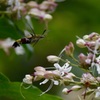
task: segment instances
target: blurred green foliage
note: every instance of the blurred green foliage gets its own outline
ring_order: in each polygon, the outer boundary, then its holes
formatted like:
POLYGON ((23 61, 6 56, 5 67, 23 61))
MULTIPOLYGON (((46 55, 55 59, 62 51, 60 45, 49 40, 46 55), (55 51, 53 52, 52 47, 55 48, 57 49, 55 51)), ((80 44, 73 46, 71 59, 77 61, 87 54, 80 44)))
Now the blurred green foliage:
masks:
POLYGON ((48 97, 48 100, 53 100, 51 99, 58 100, 62 100, 61 98, 54 96, 45 94, 42 96, 38 96, 42 93, 41 92, 38 88, 34 87, 30 87, 29 89, 22 88, 21 83, 19 82, 10 82, 5 75, 4 75, 0 73, 0 100, 33 100, 34 97, 35 99, 36 100, 47 100, 48 97))
MULTIPOLYGON (((100 1, 98 0, 67 0, 63 2, 61 2, 59 3, 57 8, 55 12, 53 14, 53 21, 52 19, 49 23, 49 30, 50 30, 44 39, 38 42, 33 48, 34 51, 33 52, 26 50, 28 52, 24 55, 19 56, 15 54, 13 48, 11 50, 9 55, 6 55, 4 51, 1 48, 0 51, 0 71, 2 72, 9 77, 11 81, 22 81, 23 78, 25 74, 29 73, 33 73, 33 71, 34 67, 40 65, 45 67, 47 66, 51 66, 53 65, 48 62, 47 63, 46 56, 47 56, 51 54, 58 55, 59 53, 64 47, 66 45, 71 41, 75 44, 76 38, 77 40, 76 36, 82 37, 84 34, 88 34, 95 31, 96 32, 100 33, 100 1), (28 57, 27 53, 31 55, 32 56, 28 57)), ((9 20, 6 16, 1 16, 0 19, 0 39, 5 39, 8 37, 10 37, 14 39, 18 39, 22 37, 23 35, 18 32, 14 26, 9 20)), ((34 20, 32 20, 35 32, 41 34, 43 30, 43 23, 33 19, 34 20)), ((84 52, 75 45, 76 48, 75 55, 79 54, 80 52, 84 52)), ((22 26, 19 22, 18 24, 20 29, 21 28, 23 31, 23 24, 22 26)), ((75 70, 77 75, 82 73, 77 73, 76 68, 75 70)))

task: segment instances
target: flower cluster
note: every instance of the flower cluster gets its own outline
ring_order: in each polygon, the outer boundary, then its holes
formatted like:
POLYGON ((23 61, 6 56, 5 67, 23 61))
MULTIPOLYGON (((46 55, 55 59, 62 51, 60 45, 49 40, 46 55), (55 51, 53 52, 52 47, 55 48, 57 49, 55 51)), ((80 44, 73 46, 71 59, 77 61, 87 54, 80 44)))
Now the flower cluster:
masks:
MULTIPOLYGON (((29 34, 33 32, 34 35, 33 28, 34 30, 33 24, 31 18, 35 18, 43 22, 45 26, 44 26, 46 31, 47 29, 48 31, 48 22, 53 19, 52 18, 51 12, 52 14, 55 10, 57 6, 57 1, 60 1, 58 0, 44 0, 40 2, 41 1, 25 0, 0 0, 0 8, 2 8, 1 12, 0 10, 0 15, 3 15, 4 18, 4 15, 8 16, 12 23, 15 23, 11 25, 15 25, 15 28, 17 28, 17 30, 20 30, 18 26, 17 21, 13 21, 17 19, 18 19, 22 20, 20 21, 25 24, 24 31, 23 33, 29 33, 29 34), (26 31, 30 31, 31 32, 26 32, 26 31)), ((1 39, 0 45, 1 44, 0 48, 4 48, 3 49, 8 55, 9 51, 8 49, 11 48, 11 44, 10 46, 8 41, 8 45, 4 40, 4 43, 1 39), (6 43, 6 47, 5 45, 6 43)), ((20 48, 16 48, 15 50, 16 54, 24 54, 25 52, 25 51, 22 46, 20 48)), ((10 25, 10 20, 9 23, 10 25)), ((22 29, 21 31, 23 31, 22 29)), ((26 34, 25 35, 26 37, 26 34)))
POLYGON ((84 48, 86 47, 88 50, 88 54, 86 55, 82 53, 78 56, 80 61, 81 67, 89 70, 92 69, 94 69, 96 67, 99 75, 100 73, 100 55, 99 57, 100 49, 100 35, 98 33, 94 32, 89 35, 87 35, 83 36, 83 39, 79 38, 78 39, 76 43, 79 47, 84 48))
POLYGON ((43 94, 49 90, 50 90, 53 85, 59 85, 64 84, 66 87, 61 91, 66 95, 72 92, 73 91, 77 91, 82 90, 82 95, 77 97, 81 100, 81 98, 83 98, 87 100, 91 98, 89 97, 100 99, 100 75, 99 77, 100 71, 100 58, 99 54, 100 48, 100 35, 97 33, 94 32, 89 35, 85 35, 83 38, 79 38, 78 36, 78 41, 77 39, 76 43, 80 48, 84 48, 86 47, 88 51, 87 50, 87 55, 83 54, 85 53, 80 53, 77 58, 78 58, 77 60, 74 56, 74 46, 72 42, 68 43, 70 44, 64 47, 64 48, 59 55, 60 56, 51 55, 47 57, 47 60, 52 63, 54 63, 53 66, 55 67, 46 68, 39 66, 35 67, 34 70, 35 70, 34 74, 30 75, 25 75, 27 76, 23 79, 23 83, 30 84, 32 85, 34 82, 39 80, 44 79, 44 81, 39 83, 41 84, 39 85, 45 84, 49 81, 51 81, 51 85, 50 86, 46 91, 41 94, 43 94), (81 78, 77 76, 73 73, 71 71, 72 68, 75 67, 75 66, 80 68, 83 72, 81 78), (65 64, 62 66, 60 66, 60 62, 62 62, 65 64), (68 57, 64 58, 66 57, 63 58, 62 54, 64 54, 68 57), (73 60, 69 61, 68 59, 65 59, 70 57, 73 60), (68 90, 67 86, 71 86, 70 90, 69 88, 68 90))
POLYGON ((17 14, 17 18, 20 18, 22 16, 30 15, 36 18, 41 19, 45 21, 47 20, 51 20, 52 18, 52 16, 50 14, 54 11, 57 6, 57 2, 56 4, 55 0, 47 0, 43 1, 40 3, 39 3, 35 1, 30 1, 30 0, 26 2, 23 0, 5 0, 5 3, 4 1, 0 2, 3 3, 7 6, 6 9, 6 14, 10 14, 13 15, 17 14))

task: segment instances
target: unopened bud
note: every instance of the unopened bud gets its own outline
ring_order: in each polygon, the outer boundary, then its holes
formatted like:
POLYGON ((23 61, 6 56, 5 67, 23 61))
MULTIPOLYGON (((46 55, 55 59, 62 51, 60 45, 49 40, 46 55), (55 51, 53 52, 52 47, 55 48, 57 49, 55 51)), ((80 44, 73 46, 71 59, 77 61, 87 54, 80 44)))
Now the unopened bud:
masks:
POLYGON ((72 87, 71 90, 76 91, 82 88, 80 87, 82 86, 76 85, 72 87))
POLYGON ((76 42, 76 43, 79 47, 84 48, 85 46, 85 41, 82 39, 78 39, 76 42))
POLYGON ((42 66, 38 66, 33 69, 36 71, 44 71, 42 72, 46 71, 45 68, 41 67, 42 66))
POLYGON ((99 38, 99 34, 95 32, 93 32, 89 35, 89 39, 92 40, 97 40, 99 38))
POLYGON ((23 80, 24 83, 28 84, 32 84, 32 82, 33 76, 29 75, 25 75, 25 78, 23 80))
POLYGON ((85 40, 89 40, 89 35, 84 35, 83 38, 85 40))
POLYGON ((58 62, 61 58, 57 56, 53 55, 49 55, 51 56, 47 56, 47 60, 50 62, 55 63, 53 62, 58 62))
POLYGON ((44 19, 46 21, 52 20, 52 16, 49 14, 45 14, 44 19))
POLYGON ((27 4, 27 6, 31 7, 29 8, 34 8, 38 7, 38 6, 37 2, 33 1, 29 1, 27 4))
POLYGON ((76 76, 72 73, 69 73, 63 77, 66 79, 68 79, 72 80, 74 76, 75 77, 76 76))
POLYGON ((39 17, 41 12, 39 12, 41 11, 36 8, 34 8, 30 9, 31 10, 27 13, 29 14, 36 17, 39 17))
POLYGON ((62 90, 62 94, 63 93, 67 95, 68 94, 68 90, 69 89, 65 88, 62 90))
POLYGON ((80 53, 78 57, 80 62, 80 64, 86 64, 85 60, 87 59, 87 55, 86 57, 83 53, 80 53))
POLYGON ((74 51, 74 46, 72 42, 70 42, 68 46, 65 47, 65 51, 68 56, 72 56, 74 51))

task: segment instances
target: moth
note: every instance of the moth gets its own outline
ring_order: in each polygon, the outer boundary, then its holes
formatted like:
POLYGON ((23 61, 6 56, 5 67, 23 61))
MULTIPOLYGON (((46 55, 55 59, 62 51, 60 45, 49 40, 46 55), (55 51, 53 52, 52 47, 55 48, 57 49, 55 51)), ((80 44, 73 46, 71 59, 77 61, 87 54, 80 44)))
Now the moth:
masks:
POLYGON ((15 48, 20 46, 20 44, 29 44, 34 43, 35 44, 40 40, 45 37, 44 33, 47 31, 45 29, 41 35, 38 35, 34 33, 35 34, 30 33, 30 36, 27 36, 22 38, 15 41, 12 46, 15 48))

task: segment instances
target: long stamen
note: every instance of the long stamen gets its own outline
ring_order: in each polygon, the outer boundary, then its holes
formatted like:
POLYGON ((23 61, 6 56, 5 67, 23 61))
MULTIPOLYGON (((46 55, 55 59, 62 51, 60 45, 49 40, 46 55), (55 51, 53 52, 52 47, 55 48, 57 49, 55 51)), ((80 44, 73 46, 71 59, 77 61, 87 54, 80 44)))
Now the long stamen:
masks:
POLYGON ((65 51, 65 48, 60 52, 59 57, 61 57, 63 52, 65 51))
POLYGON ((51 83, 47 90, 41 93, 39 96, 41 96, 50 90, 53 86, 53 81, 51 81, 51 83))

